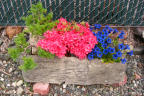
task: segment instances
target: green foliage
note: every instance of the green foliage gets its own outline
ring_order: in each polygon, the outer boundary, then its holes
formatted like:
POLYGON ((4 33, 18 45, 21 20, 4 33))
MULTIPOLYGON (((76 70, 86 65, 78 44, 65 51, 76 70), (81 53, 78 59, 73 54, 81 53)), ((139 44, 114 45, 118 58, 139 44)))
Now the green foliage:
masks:
POLYGON ((42 4, 40 3, 41 2, 37 3, 37 5, 32 5, 30 11, 27 11, 31 14, 29 16, 21 18, 24 20, 25 20, 26 26, 28 26, 28 29, 24 31, 27 32, 31 32, 33 36, 34 35, 41 35, 48 30, 51 30, 55 25, 56 27, 56 23, 58 23, 58 20, 54 21, 52 21, 53 15, 53 13, 48 13, 48 15, 46 15, 47 11, 47 10, 43 8, 42 4))
MULTIPOLYGON (((29 10, 31 11, 28 11, 30 15, 27 16, 22 18, 24 21, 25 19, 26 26, 28 26, 28 29, 23 31, 23 32, 16 36, 18 37, 14 40, 16 44, 16 49, 12 48, 8 48, 8 53, 9 53, 11 58, 15 61, 21 54, 22 51, 24 55, 26 52, 27 54, 30 50, 28 49, 29 43, 26 42, 25 36, 25 32, 27 33, 31 32, 33 36, 34 35, 41 35, 48 30, 51 30, 55 25, 56 27, 56 23, 60 22, 58 20, 54 21, 52 21, 53 15, 53 13, 46 14, 47 12, 47 10, 43 8, 42 4, 40 2, 38 3, 36 4, 38 5, 32 5, 31 9, 29 10)), ((23 57, 24 64, 18 67, 22 70, 26 70, 25 71, 33 69, 33 68, 38 65, 35 63, 34 62, 32 58, 30 57, 23 57)), ((40 48, 38 50, 38 55, 42 57, 46 57, 47 59, 52 58, 55 56, 55 55, 40 48)))
POLYGON ((54 58, 55 55, 51 53, 46 51, 43 49, 42 50, 40 46, 38 49, 38 55, 42 57, 46 57, 47 59, 52 58, 54 58))
POLYGON ((20 51, 18 49, 12 48, 8 48, 8 53, 13 60, 16 61, 16 60, 19 56, 20 55, 20 51))
POLYGON ((33 69, 38 66, 34 61, 32 57, 23 57, 23 58, 24 63, 18 67, 20 68, 20 69, 25 71, 25 73, 28 69, 29 70, 33 69))
MULTIPOLYGON (((16 40, 14 40, 16 44, 16 48, 8 48, 8 53, 13 60, 16 61, 16 60, 19 56, 21 53, 22 52, 24 52, 26 47, 30 44, 28 42, 27 44, 25 37, 24 38, 25 35, 23 31, 22 34, 21 32, 18 36, 17 34, 17 38, 14 39, 16 40)), ((28 48, 26 51, 27 52, 29 52, 28 48)))
POLYGON ((21 51, 19 52, 23 52, 24 51, 24 47, 25 49, 29 44, 28 42, 27 44, 25 37, 24 38, 25 35, 23 31, 22 34, 21 32, 18 36, 17 34, 17 38, 15 38, 16 47, 21 51))

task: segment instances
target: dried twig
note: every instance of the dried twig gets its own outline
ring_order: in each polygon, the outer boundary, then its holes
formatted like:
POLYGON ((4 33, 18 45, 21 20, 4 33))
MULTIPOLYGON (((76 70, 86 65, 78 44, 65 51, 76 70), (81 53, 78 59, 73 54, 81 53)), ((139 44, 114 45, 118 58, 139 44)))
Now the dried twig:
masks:
POLYGON ((12 75, 0 69, 0 71, 6 74, 7 75, 12 76, 12 75))
POLYGON ((23 53, 22 51, 23 57, 25 54, 27 49, 31 47, 37 47, 34 45, 30 45, 26 47, 24 51, 23 53))

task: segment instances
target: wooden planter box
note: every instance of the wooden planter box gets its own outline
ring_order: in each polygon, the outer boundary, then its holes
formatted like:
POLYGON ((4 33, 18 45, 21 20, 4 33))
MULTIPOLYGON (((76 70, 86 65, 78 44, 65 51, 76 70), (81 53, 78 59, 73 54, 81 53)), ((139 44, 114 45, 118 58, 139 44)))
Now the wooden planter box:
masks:
MULTIPOLYGON (((66 83, 64 84, 75 84, 82 85, 101 84, 112 84, 121 82, 124 78, 125 76, 126 64, 116 63, 110 64, 101 63, 101 60, 97 59, 91 60, 86 59, 82 60, 77 59, 79 58, 73 57, 64 57, 60 59, 61 58, 55 57, 54 59, 50 59, 48 60, 44 58, 42 58, 36 55, 27 55, 33 57, 35 62, 38 64, 38 68, 33 69, 26 72, 23 71, 22 74, 25 81, 29 82, 33 82, 50 83, 60 84, 64 82, 66 83)), ((22 64, 22 60, 20 60, 21 65, 22 64)))

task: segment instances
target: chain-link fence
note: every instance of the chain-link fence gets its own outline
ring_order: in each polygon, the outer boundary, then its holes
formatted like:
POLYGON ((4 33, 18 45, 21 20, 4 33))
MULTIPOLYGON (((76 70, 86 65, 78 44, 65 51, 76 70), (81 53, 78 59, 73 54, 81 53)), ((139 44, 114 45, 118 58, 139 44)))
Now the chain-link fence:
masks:
POLYGON ((144 25, 144 0, 0 0, 0 25, 5 25, 3 26, 10 25, 25 25, 25 22, 21 20, 21 17, 24 16, 28 15, 28 11, 33 3, 34 4, 35 4, 40 1, 42 4, 44 8, 46 8, 48 13, 51 12, 53 12, 53 20, 59 19, 61 17, 65 18, 69 21, 74 20, 77 22, 85 21, 90 23, 91 24, 98 24, 96 23, 105 24, 112 24, 125 25, 129 25, 133 26, 138 25, 136 26, 144 25))

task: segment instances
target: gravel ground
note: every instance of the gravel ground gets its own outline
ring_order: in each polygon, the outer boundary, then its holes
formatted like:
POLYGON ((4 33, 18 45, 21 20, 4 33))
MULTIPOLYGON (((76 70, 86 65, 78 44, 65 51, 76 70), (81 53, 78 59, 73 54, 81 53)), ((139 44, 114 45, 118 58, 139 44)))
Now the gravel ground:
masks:
MULTIPOLYGON (((135 55, 131 57, 127 56, 127 65, 126 74, 128 79, 126 84, 118 87, 113 85, 102 85, 98 84, 85 86, 77 85, 67 85, 63 84, 59 85, 55 84, 50 84, 50 91, 48 96, 88 96, 144 96, 144 56, 142 55, 135 55), (135 81, 136 76, 135 75, 136 72, 141 78, 142 79, 136 80, 135 81)), ((20 94, 24 96, 28 96, 26 95, 32 96, 33 92, 32 87, 34 83, 30 83, 26 82, 23 80, 21 70, 18 68, 19 64, 10 60, 6 61, 7 60, 0 60, 0 96, 3 96, 7 94, 11 94, 11 96, 13 96, 16 94, 20 94)), ((5 53, 0 52, 0 56, 5 53)))

